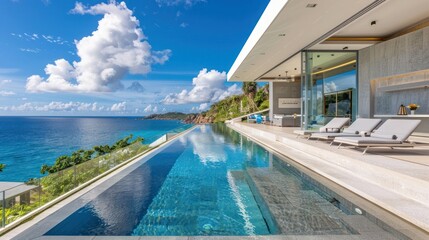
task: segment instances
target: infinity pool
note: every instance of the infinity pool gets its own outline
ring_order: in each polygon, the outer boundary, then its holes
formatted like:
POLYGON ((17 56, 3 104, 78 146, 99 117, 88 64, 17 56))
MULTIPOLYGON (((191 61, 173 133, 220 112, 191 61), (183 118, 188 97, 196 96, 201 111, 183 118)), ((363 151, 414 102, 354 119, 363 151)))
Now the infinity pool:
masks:
POLYGON ((338 202, 302 178, 299 172, 274 154, 223 125, 204 125, 196 128, 187 134, 179 138, 149 158, 141 160, 141 164, 122 176, 113 177, 112 183, 96 193, 91 191, 69 204, 72 206, 59 211, 49 220, 41 221, 40 226, 51 226, 41 235, 114 235, 159 236, 236 235, 240 236, 253 235, 290 234, 309 235, 322 234, 349 235, 357 233, 342 218, 352 214, 339 209, 338 202), (55 225, 53 218, 58 219, 55 225))

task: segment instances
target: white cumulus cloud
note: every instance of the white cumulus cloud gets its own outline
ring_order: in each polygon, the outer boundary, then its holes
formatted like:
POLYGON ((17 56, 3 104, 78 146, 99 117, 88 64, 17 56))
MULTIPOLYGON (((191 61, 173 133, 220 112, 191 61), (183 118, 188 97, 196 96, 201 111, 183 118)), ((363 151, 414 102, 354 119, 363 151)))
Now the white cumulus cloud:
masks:
POLYGON ((8 96, 15 95, 15 92, 9 91, 0 91, 0 96, 8 96))
POLYGON ((199 103, 211 103, 219 101, 224 99, 230 96, 240 94, 242 93, 241 89, 235 84, 229 87, 225 87, 226 76, 226 72, 220 72, 216 70, 212 70, 208 71, 205 67, 199 73, 197 77, 193 78, 193 88, 189 91, 185 89, 178 93, 171 93, 166 96, 163 100, 163 104, 176 104, 199 103))
POLYGON ((203 104, 198 105, 200 106, 192 107, 191 111, 193 112, 198 111, 204 111, 206 110, 211 106, 207 103, 201 103, 203 104))
POLYGON ((13 82, 11 80, 7 79, 3 80, 0 81, 0 86, 13 82))
POLYGON ((8 108, 12 111, 20 111, 29 112, 33 111, 44 112, 56 112, 60 111, 65 112, 86 111, 90 111, 98 104, 96 103, 74 102, 73 101, 67 102, 61 102, 53 101, 47 104, 40 104, 32 103, 28 102, 17 106, 12 106, 8 108))
MULTIPOLYGON (((8 96, 15 95, 15 92, 11 91, 1 90, 0 88, 0 96, 8 96)), ((5 80, 1 80, 0 83, 0 87, 4 85, 8 84, 12 82, 12 81, 7 79, 5 80)))
POLYGON ((110 109, 111 111, 116 112, 122 112, 126 110, 126 102, 122 102, 114 104, 113 104, 110 109))
POLYGON ((76 3, 75 7, 71 12, 77 14, 85 14, 98 15, 102 13, 103 17, 98 23, 98 28, 91 35, 75 41, 78 57, 80 57, 80 61, 70 63, 64 59, 58 59, 53 64, 49 64, 45 67, 46 79, 39 75, 33 75, 27 78, 26 90, 30 92, 55 92, 59 91, 76 92, 105 92, 114 91, 123 88, 121 80, 126 73, 137 74, 144 74, 150 72, 152 64, 162 64, 169 59, 172 50, 152 51, 151 45, 147 42, 142 30, 139 22, 124 2, 118 3, 111 1, 109 4, 102 3, 89 7, 84 6, 82 3, 76 3))
POLYGON ((158 107, 156 106, 154 106, 150 104, 143 110, 145 113, 149 113, 151 112, 155 113, 158 112, 158 107))
POLYGON ((337 90, 337 86, 336 86, 335 82, 331 82, 333 81, 326 83, 324 87, 324 92, 328 92, 327 93, 331 92, 335 92, 337 90))
POLYGON ((156 0, 156 2, 160 7, 165 5, 166 6, 171 6, 184 5, 188 7, 189 7, 198 3, 202 2, 206 2, 206 0, 156 0))

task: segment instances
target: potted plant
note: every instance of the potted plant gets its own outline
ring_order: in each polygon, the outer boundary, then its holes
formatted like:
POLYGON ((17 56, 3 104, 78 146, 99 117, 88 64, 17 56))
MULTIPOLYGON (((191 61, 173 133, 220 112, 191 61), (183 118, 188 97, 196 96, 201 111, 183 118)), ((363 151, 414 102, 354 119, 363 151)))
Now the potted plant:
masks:
POLYGON ((414 103, 412 103, 408 105, 407 108, 409 108, 411 112, 411 115, 414 115, 416 109, 417 110, 420 106, 414 103))

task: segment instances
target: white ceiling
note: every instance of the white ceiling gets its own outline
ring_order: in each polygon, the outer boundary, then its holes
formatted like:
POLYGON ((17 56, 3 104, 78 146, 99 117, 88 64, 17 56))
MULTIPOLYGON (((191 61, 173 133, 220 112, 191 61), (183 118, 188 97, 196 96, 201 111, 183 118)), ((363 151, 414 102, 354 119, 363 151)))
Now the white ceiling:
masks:
MULTIPOLYGON (((228 73, 228 81, 252 81, 258 78, 275 66, 283 62, 284 60, 293 56, 302 49, 352 16, 373 2, 373 0, 313 0, 309 1, 297 0, 272 0, 268 5, 266 10, 256 26, 248 40, 228 73), (318 4, 315 8, 309 8, 305 7, 310 3, 318 4), (267 25, 268 19, 274 19, 267 25), (279 6, 280 2, 284 6, 279 6), (277 8, 272 8, 275 4, 277 8)), ((271 77, 277 76, 277 73, 271 77)))
MULTIPOLYGON (((301 59, 299 52, 311 43, 375 1, 373 0, 314 0, 310 1, 294 0, 271 0, 266 10, 228 73, 228 81, 254 81, 261 77, 266 78, 274 78, 284 74, 287 70, 289 75, 298 75, 301 71, 301 59), (316 8, 307 8, 307 3, 317 3, 316 8), (275 8, 269 6, 276 4, 275 8)), ((389 36, 405 28, 413 25, 429 17, 429 0, 386 0, 385 2, 338 31, 330 37, 384 37, 389 36), (373 19, 377 22, 374 27, 370 24, 373 19)), ((377 42, 358 42, 321 42, 311 47, 312 50, 341 50, 346 46, 351 50, 358 50, 372 45, 377 42)))
POLYGON ((429 0, 389 0, 366 14, 350 24, 334 35, 338 37, 387 37, 401 30, 411 26, 429 17, 429 0), (375 25, 371 26, 371 21, 376 21, 375 25))

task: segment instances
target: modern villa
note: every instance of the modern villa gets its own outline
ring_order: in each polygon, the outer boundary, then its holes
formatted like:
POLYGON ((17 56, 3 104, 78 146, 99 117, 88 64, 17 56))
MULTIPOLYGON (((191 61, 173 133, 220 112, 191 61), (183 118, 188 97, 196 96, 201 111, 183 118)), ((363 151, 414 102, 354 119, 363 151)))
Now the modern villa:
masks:
POLYGON ((228 73, 228 81, 244 81, 270 82, 270 119, 275 115, 288 115, 299 114, 303 117, 300 126, 306 129, 315 124, 324 124, 327 118, 338 116, 349 117, 353 121, 357 118, 413 118, 423 120, 416 132, 429 134, 429 2, 425 0, 404 1, 400 0, 324 1, 307 1, 278 0, 270 2, 228 73), (406 105, 414 103, 420 106, 413 116, 397 116, 398 110, 401 104, 406 105))
POLYGON ((26 196, 11 193, 17 186, 0 190, 2 195, 0 239, 28 239, 175 239, 182 240, 215 239, 322 240, 429 239, 429 0, 271 0, 228 73, 228 82, 269 83, 269 98, 268 121, 243 121, 251 114, 232 119, 225 124, 187 125, 172 134, 167 133, 149 145, 140 141, 65 169, 19 185, 26 196), (358 139, 362 145, 345 144, 349 138, 358 139), (377 136, 384 141, 376 146, 371 143, 377 136), (312 134, 305 138, 296 132, 312 134))

